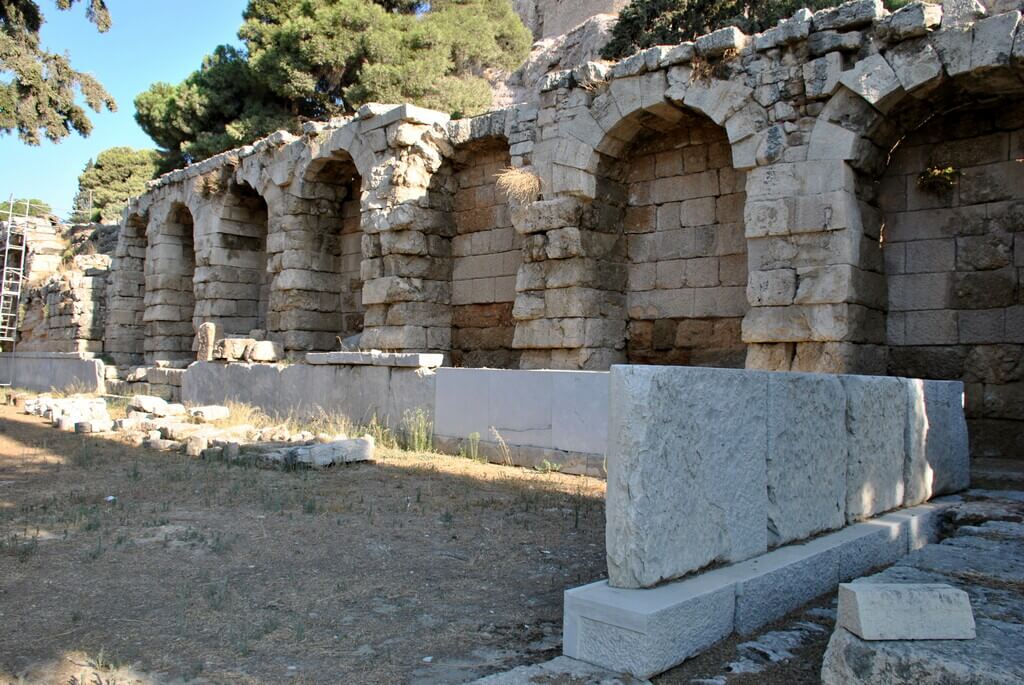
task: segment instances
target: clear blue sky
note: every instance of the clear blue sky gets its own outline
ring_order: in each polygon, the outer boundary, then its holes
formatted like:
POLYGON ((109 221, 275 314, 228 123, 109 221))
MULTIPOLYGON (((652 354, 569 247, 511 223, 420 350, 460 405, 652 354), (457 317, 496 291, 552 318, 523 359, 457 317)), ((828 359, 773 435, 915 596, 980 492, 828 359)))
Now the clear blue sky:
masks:
POLYGON ((239 43, 236 35, 247 0, 107 0, 114 26, 102 35, 85 18, 85 3, 78 3, 69 11, 57 11, 54 0, 38 0, 46 19, 41 34, 43 44, 49 51, 70 53, 73 66, 96 76, 118 102, 117 113, 89 114, 95 128, 87 139, 74 134, 56 145, 45 141, 38 147, 25 145, 14 135, 0 135, 0 201, 5 201, 12 192, 15 197, 35 197, 50 203, 56 213, 65 217, 69 214, 77 187, 77 178, 87 161, 104 149, 115 146, 156 147, 134 121, 133 98, 155 81, 179 82, 200 65, 202 57, 220 43, 239 43))

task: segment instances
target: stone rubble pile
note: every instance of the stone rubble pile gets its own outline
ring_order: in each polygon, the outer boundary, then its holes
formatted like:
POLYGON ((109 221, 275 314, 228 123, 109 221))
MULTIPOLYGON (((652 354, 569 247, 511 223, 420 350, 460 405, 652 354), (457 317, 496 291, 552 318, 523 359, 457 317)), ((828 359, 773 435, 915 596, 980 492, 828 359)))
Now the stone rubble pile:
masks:
POLYGON ((303 465, 321 468, 337 464, 370 461, 374 459, 375 441, 369 434, 354 439, 342 434, 315 434, 309 431, 292 432, 286 426, 256 427, 246 424, 223 426, 214 424, 230 419, 230 408, 218 405, 188 407, 151 395, 131 396, 126 417, 111 420, 105 399, 91 396, 56 397, 44 395, 24 401, 25 413, 46 419, 61 430, 83 433, 116 433, 132 444, 162 451, 181 452, 195 458, 216 458, 250 462, 256 465, 292 467, 303 465))
POLYGON ((113 428, 113 422, 110 418, 105 401, 101 398, 78 396, 59 398, 47 396, 42 396, 38 398, 25 401, 25 413, 39 416, 51 422, 53 426, 65 431, 84 433, 107 432, 113 428))

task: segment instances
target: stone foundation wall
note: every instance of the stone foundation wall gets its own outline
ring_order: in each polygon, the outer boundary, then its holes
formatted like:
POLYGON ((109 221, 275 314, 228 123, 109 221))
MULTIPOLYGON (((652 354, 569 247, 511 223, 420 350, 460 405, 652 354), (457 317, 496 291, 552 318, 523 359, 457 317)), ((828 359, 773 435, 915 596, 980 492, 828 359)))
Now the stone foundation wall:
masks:
POLYGON ((648 134, 635 143, 630 156, 619 165, 627 183, 628 203, 625 213, 629 331, 626 358, 633 363, 678 364, 702 366, 743 367, 746 351, 740 332, 742 318, 748 307, 746 295, 747 258, 743 222, 744 174, 733 169, 727 133, 707 119, 687 115, 669 131, 648 134))
POLYGON ((972 436, 972 453, 981 457, 1021 453, 1024 448, 1024 240, 1024 166, 1018 159, 1024 158, 1024 101, 1008 106, 960 111, 938 118, 904 140, 896 150, 880 185, 879 204, 885 215, 884 253, 888 286, 887 342, 889 351, 888 372, 897 375, 959 379, 965 381, 967 414, 972 436), (921 187, 921 174, 930 169, 950 169, 950 182, 930 190, 921 187))

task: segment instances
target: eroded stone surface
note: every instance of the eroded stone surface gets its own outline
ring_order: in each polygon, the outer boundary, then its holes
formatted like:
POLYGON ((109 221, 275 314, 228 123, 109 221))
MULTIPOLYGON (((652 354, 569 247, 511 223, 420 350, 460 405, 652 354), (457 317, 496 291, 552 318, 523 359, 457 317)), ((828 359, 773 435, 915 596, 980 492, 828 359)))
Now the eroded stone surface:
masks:
POLYGON ((844 525, 847 489, 846 395, 839 378, 809 374, 770 374, 768 387, 767 500, 768 544, 777 545, 805 538, 821 531, 838 529, 844 525))
POLYGON ((716 561, 738 561, 764 552, 767 546, 765 456, 769 378, 763 373, 711 369, 613 366, 608 461, 607 542, 610 583, 617 587, 645 587, 685 574, 716 561))

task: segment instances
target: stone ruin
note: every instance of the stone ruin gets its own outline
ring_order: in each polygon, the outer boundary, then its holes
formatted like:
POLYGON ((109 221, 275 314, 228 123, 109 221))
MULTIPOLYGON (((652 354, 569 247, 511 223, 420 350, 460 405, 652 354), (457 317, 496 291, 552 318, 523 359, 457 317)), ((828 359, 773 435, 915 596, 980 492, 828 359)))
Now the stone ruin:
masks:
POLYGON ((302 359, 306 352, 361 349, 445 354, 446 364, 470 367, 603 370, 618 362, 891 375, 964 381, 974 455, 1009 456, 1024 447, 1024 242, 1024 35, 1017 3, 913 3, 891 14, 874 0, 859 0, 815 13, 805 11, 754 37, 728 27, 685 44, 653 47, 617 63, 591 62, 541 77, 531 102, 466 120, 408 105, 366 105, 351 117, 306 125, 299 137, 282 132, 159 178, 126 209, 107 281, 102 350, 91 332, 83 348, 121 367, 162 367, 161 383, 196 359, 198 328, 207 323, 240 354, 222 356, 245 361, 246 344, 265 341, 260 359, 302 359), (497 182, 509 168, 538 193, 511 199, 497 182))

